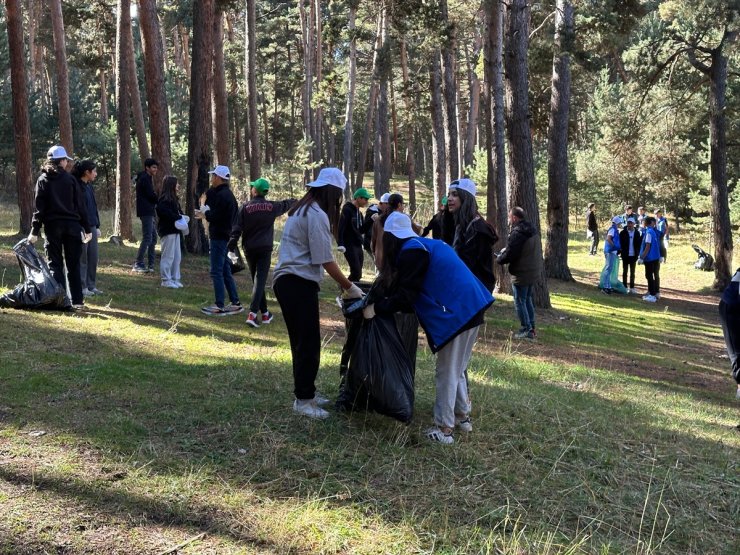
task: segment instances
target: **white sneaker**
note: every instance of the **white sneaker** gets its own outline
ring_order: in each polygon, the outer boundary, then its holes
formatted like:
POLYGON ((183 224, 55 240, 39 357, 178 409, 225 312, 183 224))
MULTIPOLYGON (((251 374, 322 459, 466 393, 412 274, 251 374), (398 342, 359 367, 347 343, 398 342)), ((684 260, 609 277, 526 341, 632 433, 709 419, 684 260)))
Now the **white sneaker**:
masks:
POLYGON ((173 280, 173 282, 176 286, 178 288, 182 288, 185 286, 178 280, 173 280))
POLYGON ((161 282, 161 287, 167 288, 176 289, 178 288, 174 281, 169 280, 165 280, 161 282))
POLYGON ((454 438, 451 432, 450 433, 446 433, 441 429, 437 426, 433 426, 425 431, 424 434, 427 439, 433 442, 449 445, 454 443, 454 438))
POLYGON ((293 411, 298 414, 316 419, 325 419, 330 416, 329 412, 319 407, 314 399, 303 400, 295 399, 293 406, 293 411))
POLYGON ((314 401, 318 407, 322 407, 330 404, 331 403, 330 399, 321 394, 317 392, 316 392, 314 396, 314 401))
POLYGON ((93 296, 95 293, 86 288, 82 291, 83 296, 86 297, 93 296))
POLYGON ((656 297, 648 294, 648 295, 643 296, 643 300, 647 302, 654 303, 657 301, 656 297))
POLYGON ((631 288, 627 291, 631 294, 637 294, 637 290, 635 288, 631 288))
POLYGON ((659 291, 655 296, 656 300, 659 300, 661 297, 659 291))
POLYGON ((472 432, 473 429, 471 419, 469 416, 461 418, 456 416, 455 420, 455 426, 460 430, 467 433, 472 432))

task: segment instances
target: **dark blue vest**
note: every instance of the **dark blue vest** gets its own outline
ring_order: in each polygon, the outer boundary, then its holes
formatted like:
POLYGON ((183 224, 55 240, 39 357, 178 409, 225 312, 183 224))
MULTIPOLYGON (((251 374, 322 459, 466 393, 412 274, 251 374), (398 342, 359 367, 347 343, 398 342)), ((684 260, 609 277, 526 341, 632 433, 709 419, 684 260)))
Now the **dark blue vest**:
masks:
POLYGON ((651 227, 648 227, 643 234, 642 244, 640 250, 640 257, 644 251, 646 243, 646 238, 650 233, 651 237, 650 249, 644 259, 644 262, 651 262, 660 259, 660 241, 657 233, 655 229, 651 227))
MULTIPOLYGON (((614 228, 614 234, 612 238, 614 246, 611 246, 605 238, 604 245, 604 252, 607 253, 611 253, 611 252, 615 253, 621 250, 620 247, 619 231, 616 224, 612 224, 610 229, 614 228)), ((608 235, 609 230, 607 230, 608 235)))

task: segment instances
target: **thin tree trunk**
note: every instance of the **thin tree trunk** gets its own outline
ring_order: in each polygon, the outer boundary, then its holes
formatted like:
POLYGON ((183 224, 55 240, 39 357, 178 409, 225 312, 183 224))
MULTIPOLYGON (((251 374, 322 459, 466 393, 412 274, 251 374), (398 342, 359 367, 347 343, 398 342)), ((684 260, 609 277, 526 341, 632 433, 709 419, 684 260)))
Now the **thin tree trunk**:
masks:
MULTIPOLYGON (((313 57, 314 55, 313 34, 312 30, 313 26, 312 20, 306 16, 305 4, 305 0, 298 0, 299 8, 299 13, 301 21, 302 39, 301 43, 303 52, 304 80, 304 86, 302 90, 302 112, 304 132, 304 140, 312 143, 311 152, 309 162, 312 163, 317 161, 314 156, 315 151, 314 149, 316 142, 313 135, 314 125, 314 120, 312 107, 313 87, 313 72, 314 68, 313 57)), ((304 180, 308 180, 310 175, 307 170, 304 174, 304 180)))
POLYGON ((70 154, 74 152, 73 134, 69 98, 69 84, 64 25, 62 11, 61 0, 49 0, 51 16, 56 66, 56 79, 58 102, 59 122, 61 143, 70 154))
POLYGON ((208 246, 201 220, 193 218, 195 206, 199 204, 200 196, 209 188, 208 172, 212 164, 210 143, 211 113, 212 64, 213 53, 212 34, 214 20, 214 0, 201 0, 193 3, 193 20, 201 23, 194 26, 191 74, 192 76, 190 88, 192 92, 190 99, 187 167, 186 212, 191 218, 187 245, 190 252, 204 254, 208 252, 208 246))
POLYGON ((215 145, 216 163, 222 165, 230 166, 229 122, 228 117, 228 103, 226 89, 226 75, 224 61, 224 13, 216 7, 213 29, 213 65, 212 69, 213 73, 212 104, 213 116, 213 144, 215 145))
POLYGON ((6 0, 6 12, 10 62, 15 160, 16 183, 20 216, 19 227, 21 235, 25 235, 30 232, 33 212, 34 196, 32 172, 30 123, 26 69, 26 60, 24 55, 23 30, 23 19, 20 0, 6 0))
POLYGON ((267 165, 271 164, 269 146, 270 146, 269 137, 269 120, 268 116, 266 95, 264 93, 261 97, 262 117, 264 137, 264 154, 265 164, 267 165))
MULTIPOLYGON (((354 101, 356 85, 356 70, 357 36, 355 30, 356 13, 358 8, 359 0, 355 0, 350 3, 350 10, 348 26, 348 34, 350 39, 349 50, 349 65, 347 86, 348 90, 345 114, 344 138, 343 147, 343 172, 349 183, 352 183, 353 173, 352 141, 353 137, 353 121, 354 101)), ((346 188, 345 193, 349 199, 350 194, 350 188, 346 188)))
POLYGON ((190 53, 191 48, 190 45, 190 40, 188 30, 182 24, 178 24, 178 28, 182 46, 182 56, 183 68, 187 77, 187 83, 190 84, 192 79, 192 67, 190 53))
POLYGON ((392 129, 391 168, 395 171, 398 166, 398 160, 399 156, 398 151, 398 125, 393 76, 392 67, 389 67, 388 76, 388 82, 389 98, 391 113, 392 129))
POLYGON ((377 100, 379 90, 378 83, 379 79, 378 56, 381 46, 384 12, 382 9, 378 16, 376 36, 372 67, 372 76, 370 86, 364 133, 362 137, 353 191, 363 186, 369 139, 372 134, 372 126, 374 119, 374 112, 377 100))
POLYGON ((390 136, 388 124, 388 85, 391 61, 390 56, 390 43, 388 31, 388 22, 387 6, 384 2, 382 9, 381 47, 378 53, 378 94, 375 133, 374 164, 374 192, 376 199, 389 190, 389 186, 391 174, 391 153, 390 136))
MULTIPOLYGON (((313 35, 315 72, 315 85, 316 89, 320 90, 323 77, 322 34, 320 0, 311 0, 311 7, 310 11, 312 26, 311 34, 313 35)), ((321 161, 323 158, 323 106, 319 103, 315 109, 315 113, 313 122, 314 152, 314 161, 321 161)))
POLYGON ((254 181, 261 176, 261 149, 259 139, 259 123, 257 107, 258 97, 256 78, 257 69, 256 54, 256 0, 247 0, 245 43, 246 64, 245 69, 247 84, 248 119, 250 155, 250 180, 254 181))
MULTIPOLYGON (((104 68, 100 68, 98 72, 100 83, 99 82, 100 90, 100 120, 102 124, 107 126, 109 118, 108 103, 108 78, 106 70, 104 68)), ((101 59, 103 59, 103 45, 99 43, 98 49, 98 53, 101 59)))
POLYGON ((458 135, 458 127, 456 81, 454 67, 455 25, 449 22, 447 0, 441 0, 440 4, 441 10, 441 20, 447 26, 441 51, 443 67, 445 110, 446 158, 446 170, 448 182, 460 178, 458 135))
POLYGON ((130 99, 127 89, 127 69, 129 62, 126 58, 131 56, 132 51, 127 42, 131 35, 130 0, 118 0, 117 11, 116 58, 116 111, 117 129, 116 152, 116 204, 114 222, 114 235, 127 240, 133 240, 131 213, 132 201, 131 184, 130 103, 130 99))
POLYGON ((404 104, 406 112, 406 123, 404 126, 404 130, 406 142, 406 169, 408 177, 409 199, 409 213, 413 215, 416 213, 416 196, 415 183, 416 175, 415 152, 413 125, 413 107, 408 65, 408 55, 406 41, 402 38, 400 48, 404 104))
MULTIPOLYGON (((238 100, 238 84, 236 64, 230 62, 229 67, 230 93, 233 100, 232 109, 233 129, 238 169, 238 177, 243 179, 246 175, 246 169, 244 157, 244 150, 241 132, 241 116, 240 103, 238 100)), ((231 18, 227 20, 227 34, 230 43, 234 44, 234 22, 231 18)))
POLYGON ((472 167, 475 161, 474 158, 476 147, 480 105, 480 81, 472 62, 478 59, 481 47, 480 37, 476 37, 476 42, 472 58, 467 59, 470 102, 468 116, 464 154, 464 167, 472 167))
POLYGON ((430 109, 432 124, 432 148, 434 196, 434 207, 438 206, 441 199, 445 194, 447 186, 446 170, 447 166, 446 161, 444 118, 442 107, 442 82, 440 62, 440 54, 437 49, 431 54, 430 75, 430 109))
MULTIPOLYGON (((528 0, 510 0, 505 6, 506 27, 505 54, 505 106, 506 133, 509 156, 508 173, 510 185, 510 194, 509 201, 511 206, 519 206, 525 210, 528 219, 541 236, 538 207, 534 177, 534 170, 531 135, 529 120, 528 91, 528 63, 527 54, 529 30, 529 11, 528 0)), ((534 286, 533 301, 536 306, 544 308, 551 307, 544 265, 541 277, 534 286)))
POLYGON ((28 47, 30 62, 30 72, 31 82, 33 86, 37 86, 36 83, 39 77, 36 52, 37 48, 36 40, 38 20, 36 16, 35 9, 36 5, 34 0, 28 0, 28 6, 27 10, 28 14, 28 47))
POLYGON ((570 51, 573 45, 574 21, 574 10, 570 0, 557 0, 555 23, 555 34, 551 92, 550 115, 548 133, 548 176, 547 237, 544 260, 547 277, 570 281, 574 281, 568 265, 569 192, 568 187, 568 137, 571 75, 570 70, 570 51))
POLYGON ((130 98, 131 107, 138 149, 141 160, 142 166, 145 160, 150 157, 148 142, 138 81, 138 75, 135 58, 135 53, 133 41, 133 31, 131 25, 129 25, 130 34, 126 38, 127 48, 130 48, 130 55, 127 56, 127 66, 126 70, 127 82, 127 87, 130 98))

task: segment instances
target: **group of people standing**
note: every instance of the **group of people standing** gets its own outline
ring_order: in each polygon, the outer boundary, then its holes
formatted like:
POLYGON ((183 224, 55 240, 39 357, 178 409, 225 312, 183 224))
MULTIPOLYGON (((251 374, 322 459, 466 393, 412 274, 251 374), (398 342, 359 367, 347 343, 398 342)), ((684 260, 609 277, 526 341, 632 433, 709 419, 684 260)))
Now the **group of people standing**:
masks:
MULTIPOLYGON (((654 216, 648 215, 642 206, 638 208, 638 213, 634 214, 632 206, 627 205, 624 213, 613 217, 606 232, 604 244, 605 264, 603 271, 602 293, 612 294, 614 290, 612 279, 612 272, 620 257, 623 263, 622 282, 628 293, 636 294, 635 283, 635 265, 643 265, 649 292, 641 298, 645 301, 653 303, 660 299, 660 265, 666 260, 669 243, 669 230, 667 221, 661 209, 656 209, 654 216)), ((594 256, 598 248, 599 235, 595 203, 588 205, 587 220, 587 236, 590 240, 589 254, 594 256)))

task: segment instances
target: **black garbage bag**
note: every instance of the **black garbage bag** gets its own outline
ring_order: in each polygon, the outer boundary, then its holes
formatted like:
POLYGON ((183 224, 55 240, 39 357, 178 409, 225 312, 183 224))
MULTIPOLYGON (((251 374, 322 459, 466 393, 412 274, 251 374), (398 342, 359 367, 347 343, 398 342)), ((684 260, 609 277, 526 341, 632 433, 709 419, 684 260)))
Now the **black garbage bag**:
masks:
POLYGON ((344 401, 343 408, 351 410, 369 409, 406 423, 413 417, 414 396, 413 368, 404 344, 399 334, 393 317, 377 316, 369 320, 361 320, 349 366, 345 382, 340 393, 340 401, 344 401))
POLYGON ((23 275, 23 280, 13 291, 0 295, 0 307, 5 308, 28 309, 50 309, 69 310, 72 306, 66 293, 66 289, 53 278, 46 260, 27 239, 23 239, 13 247, 23 275))

